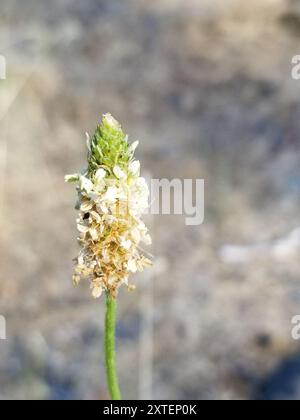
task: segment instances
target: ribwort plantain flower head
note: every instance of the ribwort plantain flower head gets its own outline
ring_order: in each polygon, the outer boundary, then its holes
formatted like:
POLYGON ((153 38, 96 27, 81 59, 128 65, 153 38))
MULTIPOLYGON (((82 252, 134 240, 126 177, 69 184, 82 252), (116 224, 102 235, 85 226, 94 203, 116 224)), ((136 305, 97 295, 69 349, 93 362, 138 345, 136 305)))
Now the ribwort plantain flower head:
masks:
POLYGON ((83 279, 89 280, 93 296, 98 299, 104 291, 115 298, 121 285, 126 285, 129 291, 136 287, 130 283, 130 275, 152 265, 151 261, 143 255, 139 247, 140 243, 151 244, 151 238, 141 216, 148 206, 149 190, 144 178, 140 177, 140 162, 134 159, 134 153, 138 143, 128 144, 128 137, 124 134, 120 125, 110 114, 105 114, 91 139, 87 134, 88 162, 88 168, 80 173, 65 176, 65 181, 77 183, 78 202, 76 207, 79 211, 77 222, 77 228, 79 232, 78 240, 81 248, 77 258, 73 278, 75 285, 83 279))

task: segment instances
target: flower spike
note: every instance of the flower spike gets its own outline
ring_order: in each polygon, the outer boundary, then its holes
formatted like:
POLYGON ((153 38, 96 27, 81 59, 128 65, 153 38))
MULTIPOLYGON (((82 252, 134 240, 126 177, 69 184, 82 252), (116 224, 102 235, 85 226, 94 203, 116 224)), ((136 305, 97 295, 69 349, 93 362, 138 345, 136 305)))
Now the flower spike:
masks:
POLYGON ((77 228, 79 232, 78 240, 81 247, 76 263, 73 280, 76 285, 83 279, 89 279, 93 297, 99 298, 104 291, 111 297, 116 297, 120 285, 126 285, 129 291, 136 287, 130 283, 130 275, 149 266, 153 263, 139 251, 139 243, 151 244, 151 240, 147 228, 140 218, 148 206, 149 190, 145 180, 140 175, 140 162, 134 159, 134 153, 138 143, 128 144, 128 138, 123 132, 120 124, 109 114, 105 114, 91 139, 87 134, 88 162, 87 170, 80 173, 65 176, 65 182, 73 182, 77 183, 79 213, 77 221, 77 228))

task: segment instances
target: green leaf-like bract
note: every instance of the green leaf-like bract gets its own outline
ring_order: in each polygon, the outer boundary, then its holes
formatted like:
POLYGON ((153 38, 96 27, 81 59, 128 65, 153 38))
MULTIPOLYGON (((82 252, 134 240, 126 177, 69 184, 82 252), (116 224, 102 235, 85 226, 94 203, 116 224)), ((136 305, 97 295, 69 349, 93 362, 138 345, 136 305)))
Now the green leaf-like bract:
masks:
POLYGON ((90 139, 88 161, 88 172, 91 174, 95 172, 99 167, 104 167, 110 171, 117 165, 122 169, 126 169, 133 153, 130 149, 128 142, 127 137, 122 130, 121 125, 109 114, 105 114, 102 119, 101 124, 97 126, 97 128, 94 134, 90 139))

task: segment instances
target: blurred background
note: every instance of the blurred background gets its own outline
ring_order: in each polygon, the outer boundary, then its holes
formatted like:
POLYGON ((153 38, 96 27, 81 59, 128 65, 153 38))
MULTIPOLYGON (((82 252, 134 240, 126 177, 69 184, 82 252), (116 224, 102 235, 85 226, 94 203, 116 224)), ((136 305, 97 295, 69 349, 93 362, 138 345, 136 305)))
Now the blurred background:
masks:
POLYGON ((92 133, 102 113, 110 111, 122 123, 131 140, 140 140, 138 155, 145 170, 156 178, 204 178, 206 182, 206 217, 203 226, 188 227, 181 216, 148 217, 154 242, 155 267, 144 275, 136 277, 137 290, 129 295, 124 288, 120 294, 118 321, 118 362, 124 399, 300 399, 300 345, 291 338, 291 318, 300 313, 299 251, 300 247, 300 140, 300 82, 291 78, 291 58, 300 52, 300 2, 288 0, 80 0, 0 0, 0 54, 6 57, 8 77, 0 82, 0 311, 7 321, 7 341, 0 341, 0 399, 107 399, 102 353, 104 300, 92 300, 86 283, 75 289, 71 281, 73 258, 77 255, 74 188, 64 184, 64 174, 72 173, 85 166, 85 131, 92 133))

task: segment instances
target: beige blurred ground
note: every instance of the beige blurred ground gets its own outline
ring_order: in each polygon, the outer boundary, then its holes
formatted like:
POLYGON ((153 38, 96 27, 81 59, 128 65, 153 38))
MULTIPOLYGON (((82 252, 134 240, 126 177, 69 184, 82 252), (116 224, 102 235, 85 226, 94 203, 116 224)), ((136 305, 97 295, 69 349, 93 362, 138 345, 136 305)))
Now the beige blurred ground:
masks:
POLYGON ((63 183, 63 175, 84 166, 84 131, 92 132, 101 114, 109 111, 121 121, 132 140, 140 139, 139 157, 146 169, 156 178, 206 178, 206 219, 203 227, 186 227, 183 218, 159 216, 151 220, 154 243, 151 251, 156 257, 155 270, 145 278, 137 278, 137 292, 120 294, 118 333, 118 357, 124 398, 152 397, 162 399, 201 399, 300 398, 300 346, 291 339, 291 316, 300 313, 299 252, 300 246, 299 191, 300 187, 299 146, 300 83, 291 79, 291 56, 299 54, 300 8, 297 1, 264 0, 247 2, 240 0, 152 0, 20 1, 0 0, 0 53, 7 58, 7 81, 0 81, 0 227, 0 313, 7 318, 7 341, 0 341, 0 399, 41 399, 106 398, 102 358, 103 301, 91 301, 87 285, 74 289, 71 283, 72 259, 77 253, 74 203, 75 191, 63 183))

